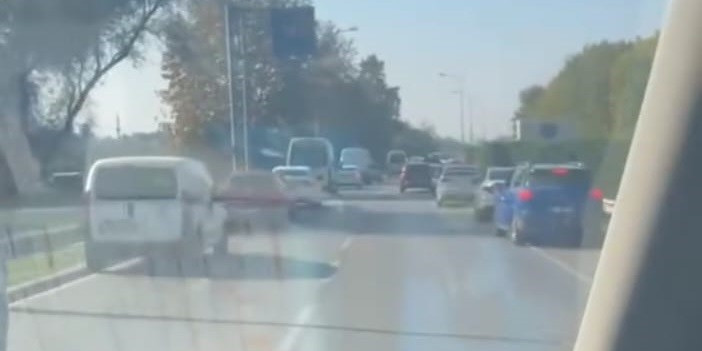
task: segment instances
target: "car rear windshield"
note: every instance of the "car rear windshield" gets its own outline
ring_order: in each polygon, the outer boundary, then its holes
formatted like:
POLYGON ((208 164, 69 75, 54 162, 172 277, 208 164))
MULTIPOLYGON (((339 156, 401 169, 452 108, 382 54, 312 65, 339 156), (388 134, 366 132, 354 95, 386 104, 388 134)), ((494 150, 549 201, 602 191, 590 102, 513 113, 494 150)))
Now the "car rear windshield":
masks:
POLYGON ((97 170, 94 183, 94 189, 95 197, 99 199, 119 200, 126 199, 172 199, 176 198, 178 190, 176 172, 170 168, 122 166, 124 167, 105 167, 97 170))
POLYGON ((419 175, 423 174, 426 175, 430 175, 430 169, 429 165, 421 164, 418 164, 414 165, 407 165, 406 168, 406 172, 415 175, 419 175))
POLYGON ((287 176, 300 177, 309 176, 310 173, 308 171, 304 170, 284 170, 279 172, 279 174, 282 176, 287 176))
POLYGON ((506 182, 507 182, 511 179, 513 174, 513 170, 508 170, 497 169, 493 170, 490 170, 488 174, 488 179, 491 180, 502 180, 506 182))
POLYGON ((590 185, 591 177, 590 172, 586 170, 561 168, 555 168, 551 169, 538 169, 532 170, 529 176, 527 186, 581 186, 586 187, 590 185))
POLYGON ((477 176, 478 172, 476 169, 468 168, 449 168, 445 170, 444 174, 447 176, 455 176, 459 177, 464 176, 472 177, 477 176))
POLYGON ((406 156, 401 154, 395 154, 390 156, 390 163, 404 163, 406 160, 406 156))

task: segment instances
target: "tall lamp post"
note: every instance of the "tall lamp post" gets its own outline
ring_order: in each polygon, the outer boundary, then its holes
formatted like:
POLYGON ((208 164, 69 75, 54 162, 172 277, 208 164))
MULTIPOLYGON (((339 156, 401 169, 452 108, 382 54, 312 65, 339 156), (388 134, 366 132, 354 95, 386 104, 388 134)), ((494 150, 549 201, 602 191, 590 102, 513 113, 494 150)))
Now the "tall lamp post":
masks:
MULTIPOLYGON (((461 137, 461 142, 465 144, 466 143, 465 136, 465 99, 466 95, 465 90, 465 76, 457 74, 439 73, 440 77, 454 80, 459 86, 459 90, 452 91, 452 94, 458 95, 460 104, 459 111, 459 118, 461 137)), ((472 112, 469 117, 469 142, 472 144, 474 141, 474 126, 472 112)))

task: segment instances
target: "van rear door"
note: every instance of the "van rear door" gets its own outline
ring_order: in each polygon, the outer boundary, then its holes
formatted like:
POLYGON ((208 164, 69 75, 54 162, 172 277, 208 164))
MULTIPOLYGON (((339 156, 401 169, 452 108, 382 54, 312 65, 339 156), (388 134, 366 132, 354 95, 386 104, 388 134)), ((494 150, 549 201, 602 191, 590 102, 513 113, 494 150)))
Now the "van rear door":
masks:
POLYGON ((167 167, 125 166, 108 166, 97 169, 93 182, 90 197, 91 238, 96 241, 139 242, 161 242, 180 239, 183 222, 188 219, 183 217, 183 209, 178 194, 179 190, 176 169, 167 167))

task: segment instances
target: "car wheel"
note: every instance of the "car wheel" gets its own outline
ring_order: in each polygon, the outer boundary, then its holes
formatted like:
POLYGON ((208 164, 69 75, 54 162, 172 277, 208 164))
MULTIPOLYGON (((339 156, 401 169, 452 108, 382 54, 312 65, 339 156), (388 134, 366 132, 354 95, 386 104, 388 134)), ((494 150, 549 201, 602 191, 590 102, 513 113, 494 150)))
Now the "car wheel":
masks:
POLYGON ((526 244, 526 243, 521 233, 517 228, 516 221, 517 220, 513 219, 510 230, 510 239, 514 244, 518 246, 522 246, 526 244))

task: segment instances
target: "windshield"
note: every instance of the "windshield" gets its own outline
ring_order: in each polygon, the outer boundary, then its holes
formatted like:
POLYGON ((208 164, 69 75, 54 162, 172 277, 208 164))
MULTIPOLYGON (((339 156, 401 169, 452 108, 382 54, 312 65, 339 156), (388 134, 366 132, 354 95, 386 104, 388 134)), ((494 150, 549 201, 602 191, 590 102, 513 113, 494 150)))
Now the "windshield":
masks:
POLYGON ((393 164, 398 164, 405 163, 406 161, 406 156, 402 154, 394 154, 389 157, 389 162, 393 164))
POLYGON ((454 176, 465 177, 467 176, 474 177, 478 175, 478 171, 476 169, 466 168, 447 168, 444 172, 445 177, 446 176, 454 176))
POLYGON ((176 175, 174 169, 166 168, 126 167, 104 167, 98 169, 94 177, 93 191, 95 199, 108 200, 127 200, 150 199, 172 199, 176 198, 178 190, 178 184, 176 175))
MULTIPOLYGON (((0 242, 0 350, 45 351, 277 350, 282 351, 567 350, 573 345, 590 291, 609 226, 620 189, 627 189, 625 173, 656 184, 671 172, 668 163, 634 176, 628 163, 631 145, 644 145, 653 156, 667 151, 656 137, 639 137, 639 121, 649 107, 650 88, 669 84, 673 76, 649 74, 658 64, 695 82, 700 72, 683 67, 675 54, 657 52, 670 35, 661 25, 671 1, 690 3, 701 0, 464 0, 440 1, 323 0, 0 0, 0 242), (135 157, 141 160, 137 167, 94 167, 135 157), (159 167, 174 159, 186 159, 182 173, 159 167), (577 187, 579 205, 563 204, 569 189, 577 187)), ((679 107, 699 95, 694 91, 677 97, 651 98, 679 107)), ((698 52, 699 44, 667 39, 690 52, 698 52)), ((683 119, 656 108, 668 124, 683 119)), ((654 188, 640 194, 660 195, 654 188)), ((660 223, 648 216, 642 222, 660 223)))
POLYGON ((311 172, 304 170, 279 170, 278 173, 279 175, 284 177, 288 176, 295 177, 302 177, 309 176, 311 172))
POLYGON ((307 144, 295 145, 291 154, 289 166, 307 166, 313 168, 323 167, 327 166, 328 160, 328 156, 326 147, 322 145, 307 144))

